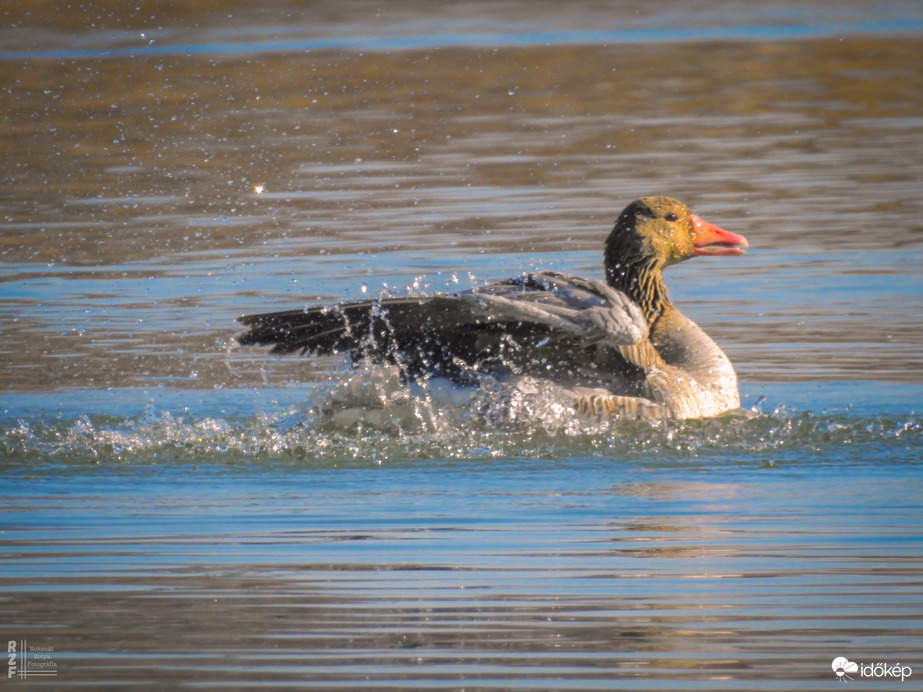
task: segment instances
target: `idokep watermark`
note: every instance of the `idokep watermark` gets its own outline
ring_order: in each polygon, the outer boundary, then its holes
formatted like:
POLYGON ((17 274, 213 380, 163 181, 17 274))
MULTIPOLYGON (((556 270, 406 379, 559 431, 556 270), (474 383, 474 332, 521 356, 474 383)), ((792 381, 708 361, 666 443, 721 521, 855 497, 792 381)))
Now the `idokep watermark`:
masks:
POLYGON ((844 657, 835 657, 832 662, 831 666, 838 681, 847 682, 857 678, 864 679, 884 679, 904 681, 912 676, 912 670, 910 666, 899 663, 892 664, 884 662, 878 662, 866 663, 862 662, 856 663, 844 657))

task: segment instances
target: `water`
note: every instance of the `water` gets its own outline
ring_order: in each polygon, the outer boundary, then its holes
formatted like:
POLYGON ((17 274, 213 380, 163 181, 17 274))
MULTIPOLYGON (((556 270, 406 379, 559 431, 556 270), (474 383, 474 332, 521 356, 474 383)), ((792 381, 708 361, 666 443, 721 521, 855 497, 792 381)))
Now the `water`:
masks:
MULTIPOLYGON (((446 6, 349 3, 247 7, 189 3, 182 15, 150 17, 124 10, 54 16, 15 8, 0 33, 0 137, 5 185, 0 188, 0 387, 0 638, 51 648, 57 676, 27 682, 52 686, 373 689, 829 689, 834 658, 907 665, 923 675, 921 573, 923 346, 921 262, 923 82, 919 3, 772 3, 751 7, 714 1, 695 3, 478 3, 446 6), (238 314, 383 293, 449 291, 530 269, 548 268, 600 276, 602 241, 621 207, 636 196, 662 193, 681 198, 703 217, 749 238, 752 250, 740 258, 701 258, 670 270, 673 300, 723 346, 737 367, 747 415, 681 423, 612 425, 577 421, 536 403, 499 423, 437 409, 419 392, 403 392, 381 425, 339 426, 305 411, 349 376, 337 359, 279 359, 233 345, 238 314)), ((907 689, 915 680, 865 680, 880 689, 907 689)))

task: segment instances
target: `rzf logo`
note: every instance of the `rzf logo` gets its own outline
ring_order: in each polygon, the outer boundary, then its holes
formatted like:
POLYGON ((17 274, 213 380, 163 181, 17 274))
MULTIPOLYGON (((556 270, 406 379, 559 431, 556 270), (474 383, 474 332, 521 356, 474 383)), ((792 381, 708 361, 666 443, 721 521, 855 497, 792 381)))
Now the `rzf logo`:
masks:
POLYGON ((11 639, 8 643, 8 679, 13 678, 17 671, 17 642, 11 639))
POLYGON ((50 645, 35 646, 27 644, 27 640, 8 640, 7 646, 8 662, 8 680, 16 676, 24 680, 30 677, 45 677, 57 675, 57 664, 54 659, 55 655, 54 647, 50 645))

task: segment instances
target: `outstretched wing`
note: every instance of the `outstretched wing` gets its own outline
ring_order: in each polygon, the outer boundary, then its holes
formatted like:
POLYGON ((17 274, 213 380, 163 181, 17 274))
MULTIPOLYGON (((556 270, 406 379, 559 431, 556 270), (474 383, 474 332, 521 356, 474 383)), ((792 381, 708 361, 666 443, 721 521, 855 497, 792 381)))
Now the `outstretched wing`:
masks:
POLYGON ((542 363, 546 366, 576 367, 586 362, 587 352, 601 345, 613 347, 634 345, 647 338, 647 325, 639 309, 624 295, 601 282, 550 272, 537 272, 465 292, 424 297, 389 298, 245 316, 238 320, 249 329, 238 338, 240 344, 271 345, 273 354, 299 352, 323 355, 345 352, 357 358, 362 356, 403 364, 413 371, 441 370, 449 374, 461 368, 485 369, 542 363))

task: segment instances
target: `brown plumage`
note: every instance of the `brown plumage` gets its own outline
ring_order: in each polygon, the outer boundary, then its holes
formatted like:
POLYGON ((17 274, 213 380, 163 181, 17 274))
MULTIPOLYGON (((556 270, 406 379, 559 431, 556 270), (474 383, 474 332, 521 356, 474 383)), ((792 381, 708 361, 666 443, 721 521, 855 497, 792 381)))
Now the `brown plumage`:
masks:
POLYGON ((632 202, 620 215, 604 246, 605 282, 547 271, 531 273, 468 291, 424 297, 386 298, 244 316, 238 320, 249 329, 237 338, 240 344, 272 345, 272 353, 349 354, 352 358, 397 364, 408 378, 442 375, 460 382, 471 382, 484 372, 503 379, 530 377, 554 381, 583 415, 612 417, 691 418, 711 416, 740 406, 737 382, 732 365, 720 348, 670 302, 662 274, 663 268, 696 255, 742 255, 747 240, 699 219, 684 204, 667 197, 647 197, 632 202))

